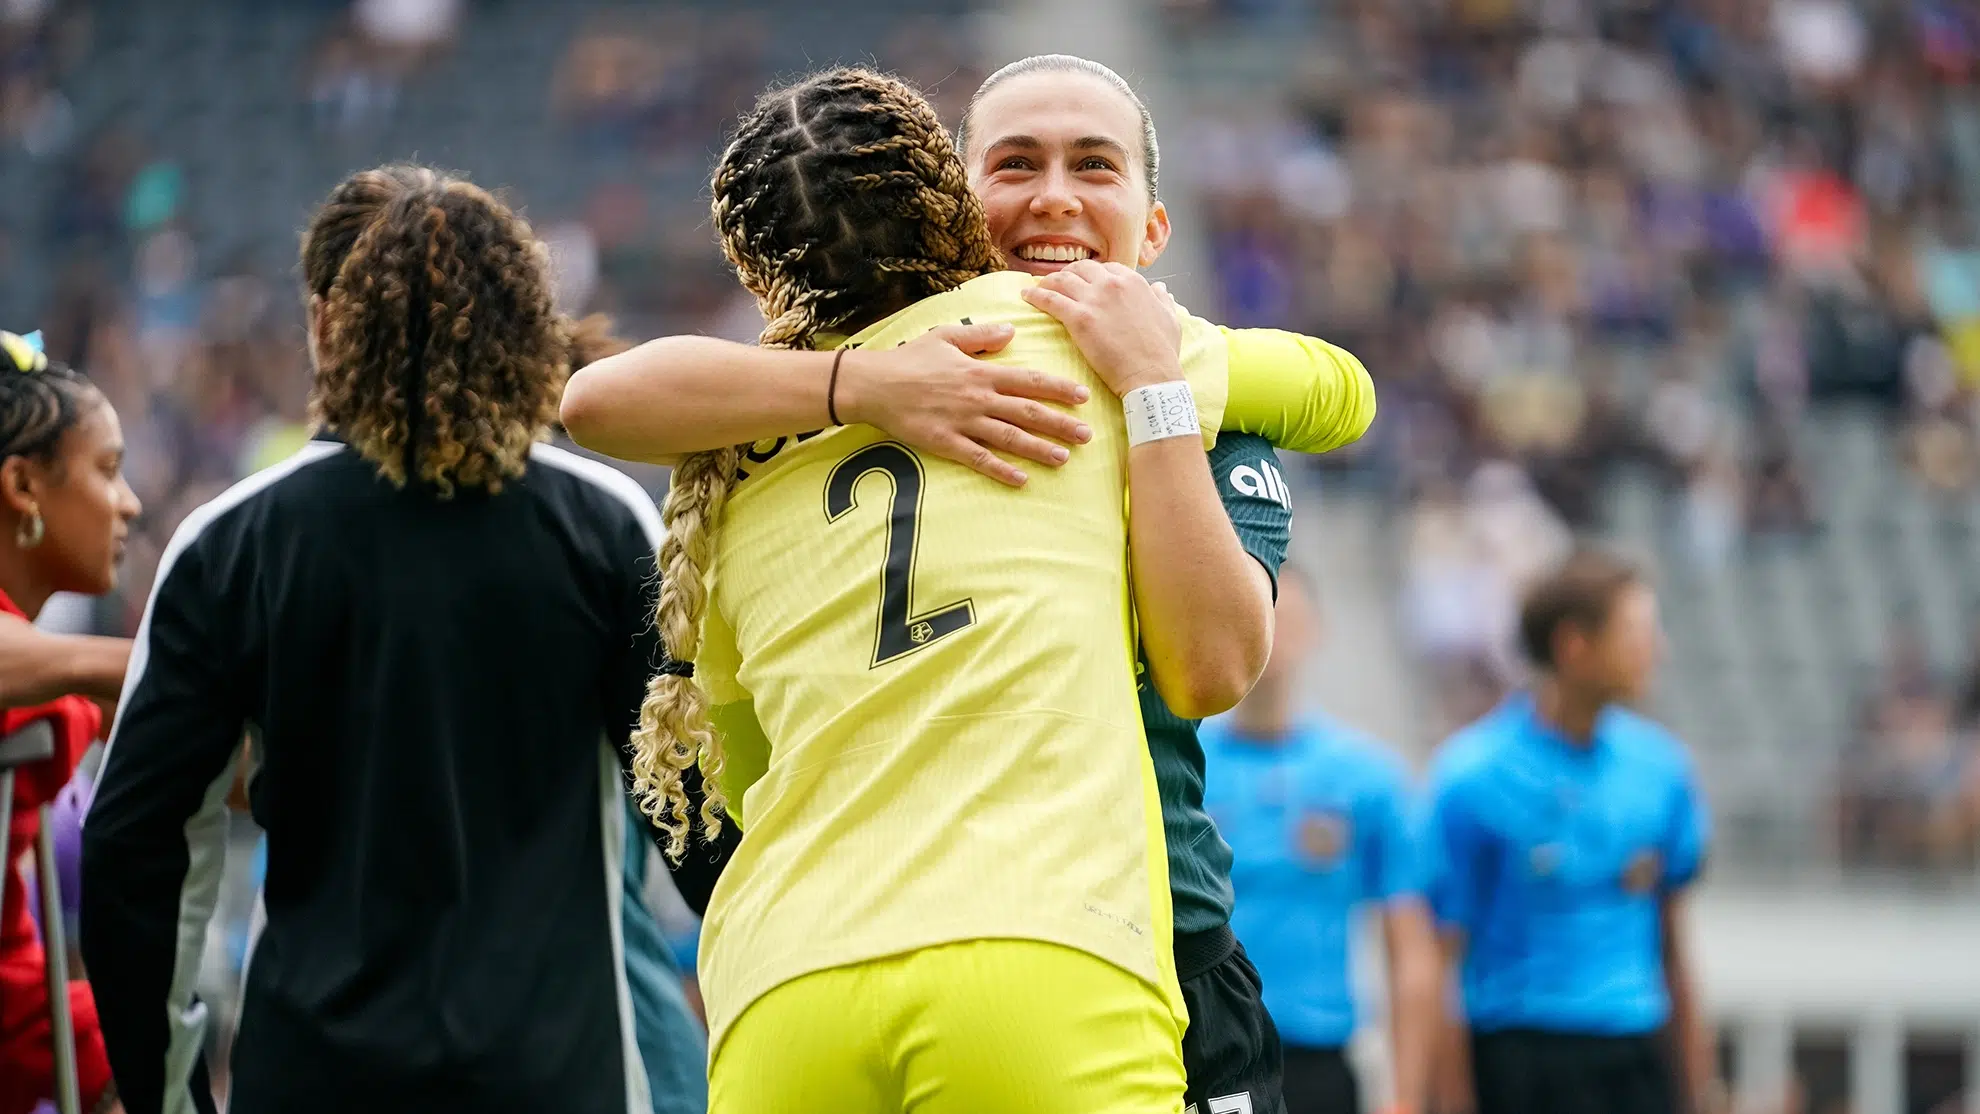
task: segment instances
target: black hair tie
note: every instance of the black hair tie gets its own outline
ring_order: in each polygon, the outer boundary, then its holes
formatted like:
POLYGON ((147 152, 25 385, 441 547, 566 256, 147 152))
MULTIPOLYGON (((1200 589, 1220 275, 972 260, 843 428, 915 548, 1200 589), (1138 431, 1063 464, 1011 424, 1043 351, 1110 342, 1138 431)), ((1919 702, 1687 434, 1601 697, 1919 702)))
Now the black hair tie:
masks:
POLYGON ((828 416, 834 427, 843 425, 836 412, 836 386, 839 376, 840 366, 847 349, 843 346, 836 351, 828 383, 828 416))
POLYGON ((690 661, 669 660, 659 667, 659 674, 679 677, 691 680, 694 676, 694 664, 690 661))

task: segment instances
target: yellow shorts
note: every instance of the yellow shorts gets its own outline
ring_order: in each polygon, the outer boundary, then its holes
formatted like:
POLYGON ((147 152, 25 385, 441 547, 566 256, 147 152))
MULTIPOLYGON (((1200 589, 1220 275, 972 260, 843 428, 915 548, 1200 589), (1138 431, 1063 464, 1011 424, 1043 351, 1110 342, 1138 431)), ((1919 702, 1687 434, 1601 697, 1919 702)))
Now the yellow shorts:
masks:
POLYGON ((826 1110, 836 1114, 1179 1114, 1185 1089, 1180 1023, 1153 987, 1108 962, 1078 950, 1034 941, 998 939, 960 942, 810 974, 781 985, 750 1005, 729 1030, 711 1063, 709 1114, 786 1114, 826 1110))

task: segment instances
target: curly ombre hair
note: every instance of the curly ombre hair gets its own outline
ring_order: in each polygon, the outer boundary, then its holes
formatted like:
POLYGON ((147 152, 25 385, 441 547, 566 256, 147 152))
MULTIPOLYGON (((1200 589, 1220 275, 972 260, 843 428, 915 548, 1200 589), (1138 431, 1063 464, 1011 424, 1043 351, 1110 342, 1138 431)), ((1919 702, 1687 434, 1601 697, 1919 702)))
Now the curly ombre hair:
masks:
POLYGON ((445 499, 461 487, 499 491, 504 481, 522 475, 532 444, 548 436, 570 366, 572 324, 555 311, 547 250, 523 219, 490 194, 471 183, 422 167, 399 165, 355 173, 332 191, 304 234, 301 269, 317 323, 316 371, 309 409, 313 422, 340 435, 396 487, 417 479, 445 499))

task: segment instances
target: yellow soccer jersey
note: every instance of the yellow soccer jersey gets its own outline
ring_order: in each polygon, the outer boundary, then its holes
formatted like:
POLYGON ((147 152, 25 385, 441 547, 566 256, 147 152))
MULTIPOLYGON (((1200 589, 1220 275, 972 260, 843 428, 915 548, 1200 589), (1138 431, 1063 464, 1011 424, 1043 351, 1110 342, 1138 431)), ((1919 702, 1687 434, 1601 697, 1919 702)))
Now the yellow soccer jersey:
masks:
MULTIPOLYGON (((1172 965, 1168 892, 1159 805, 1135 699, 1125 523, 1126 437, 1118 407, 1060 326, 1017 295, 1030 278, 1004 272, 921 302, 853 337, 853 345, 898 345, 941 323, 1005 321, 1018 333, 997 359, 1085 381, 1097 401, 1082 410, 1096 436, 1060 469, 1040 470, 1017 492, 943 460, 922 457, 867 426, 844 427, 753 446, 725 511, 697 671, 730 750, 731 806, 749 833, 718 887, 704 929, 701 970, 714 1045, 750 1002, 788 978, 959 939, 1010 937, 1049 941, 1096 954, 1159 987, 1181 1013, 1172 965)), ((1220 425, 1243 424, 1289 447, 1312 452, 1352 438, 1366 425, 1366 374, 1350 355, 1270 341, 1251 345, 1273 357, 1242 374, 1228 365, 1246 337, 1185 317, 1182 355, 1209 445, 1220 425), (1226 420, 1226 379, 1245 387, 1226 420)))
MULTIPOLYGON (((1117 404, 1087 406, 1095 438, 1060 469, 1039 470, 1024 490, 1011 490, 953 463, 917 455, 868 426, 843 427, 751 451, 724 513, 697 677, 718 705, 750 700, 772 752, 739 807, 749 832, 718 886, 704 927, 701 970, 714 1044, 746 1006, 779 983, 812 971, 963 939, 1024 937, 1093 953, 1158 986, 1181 1012, 1172 966, 1166 867, 1158 800, 1136 705, 1129 626, 1124 499, 1127 440, 1117 404)), ((849 343, 891 346, 958 320, 1012 322, 1018 334, 998 359, 1068 375, 1110 404, 1111 396, 1057 323, 1014 296, 1025 277, 1001 273, 923 301, 863 332, 849 343)), ((1226 347, 1212 328, 1187 362, 1207 430, 1220 422, 1226 347)))

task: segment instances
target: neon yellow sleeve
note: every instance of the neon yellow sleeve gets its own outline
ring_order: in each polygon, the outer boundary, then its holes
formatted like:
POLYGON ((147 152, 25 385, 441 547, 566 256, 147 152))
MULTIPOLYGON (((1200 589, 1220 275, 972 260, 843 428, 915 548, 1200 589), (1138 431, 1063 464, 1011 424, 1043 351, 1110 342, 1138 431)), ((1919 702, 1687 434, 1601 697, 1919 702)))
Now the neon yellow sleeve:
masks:
POLYGON ((1360 360, 1344 349, 1317 338, 1276 330, 1258 329, 1236 330, 1218 326, 1228 346, 1228 388, 1221 429, 1260 435, 1282 449, 1308 453, 1325 452, 1354 442, 1366 431, 1375 416, 1376 400, 1371 378, 1360 360))
POLYGON ((724 763, 719 782, 728 803, 728 813, 741 828, 746 825, 744 806, 747 791, 767 772, 771 749, 770 744, 758 720, 752 700, 715 706, 710 712, 711 723, 723 743, 724 763))

